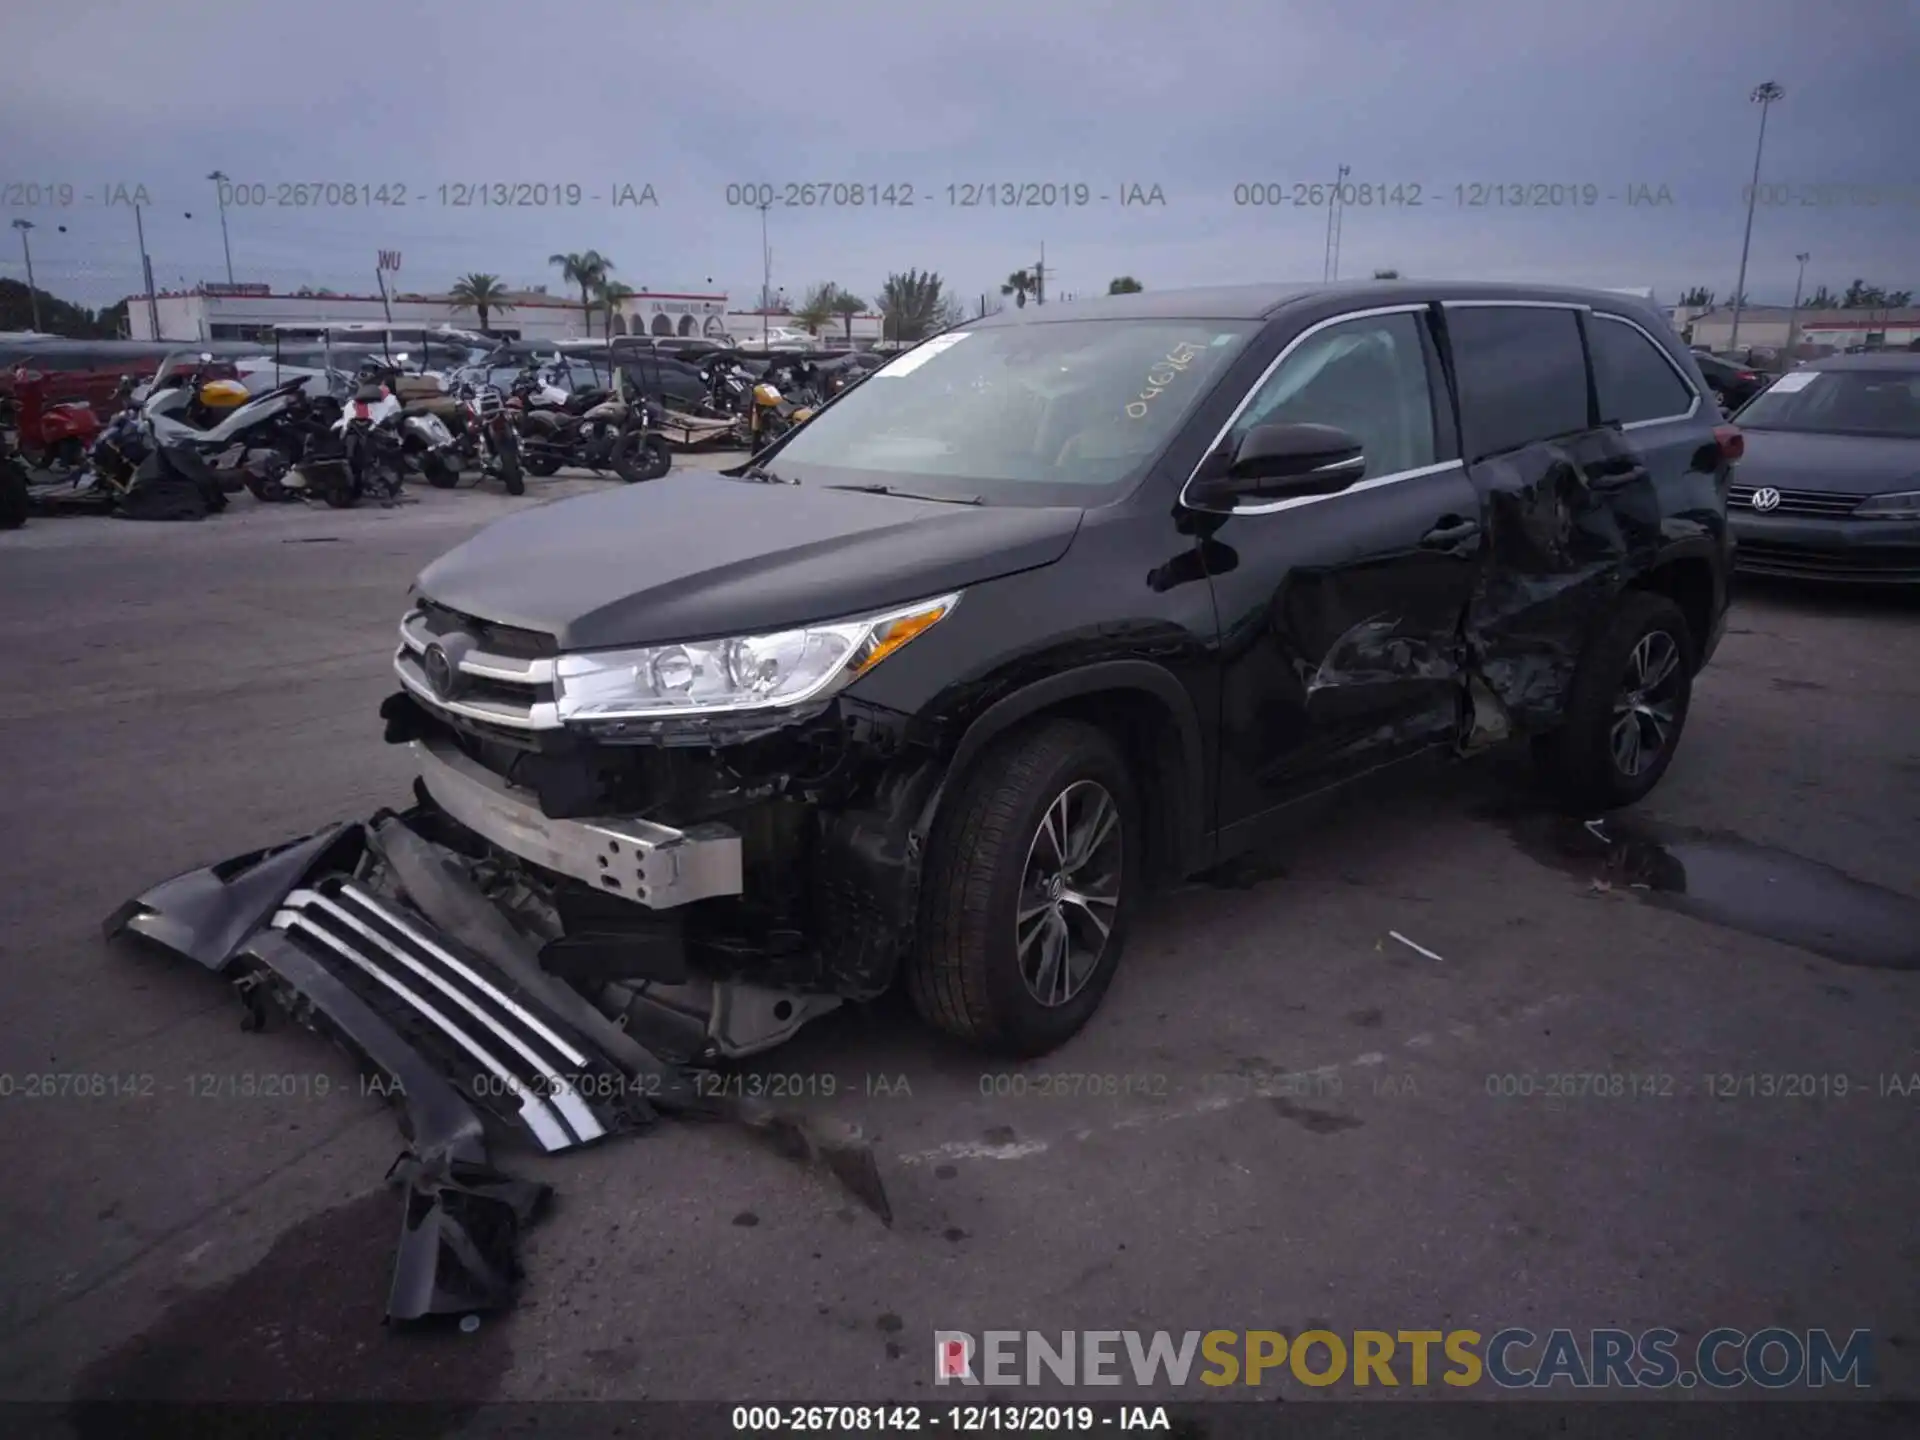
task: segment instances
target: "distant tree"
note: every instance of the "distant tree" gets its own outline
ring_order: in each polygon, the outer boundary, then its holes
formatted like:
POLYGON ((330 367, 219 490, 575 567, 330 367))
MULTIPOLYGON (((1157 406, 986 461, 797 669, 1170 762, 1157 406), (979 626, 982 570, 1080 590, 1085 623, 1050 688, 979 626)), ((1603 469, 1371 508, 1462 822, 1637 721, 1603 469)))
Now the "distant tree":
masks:
POLYGON ((884 336, 889 340, 911 342, 922 340, 943 326, 949 304, 941 277, 935 273, 910 270, 889 275, 879 298, 878 306, 884 318, 884 336))
POLYGON ((1818 309, 1831 309, 1840 308, 1840 301, 1824 284, 1817 287, 1816 291, 1802 302, 1805 308, 1818 309))
POLYGON ((614 317, 621 302, 637 293, 633 288, 620 281, 608 279, 603 276, 594 286, 595 301, 604 311, 603 333, 611 337, 614 317))
MULTIPOLYGON (((38 298, 40 327, 43 333, 76 339, 114 338, 118 334, 117 321, 125 312, 125 301, 96 313, 86 308, 58 298, 36 285, 34 292, 38 298)), ((24 283, 11 279, 0 279, 0 330, 25 330, 33 328, 33 299, 24 283)))
POLYGON ((1714 304, 1715 293, 1712 289, 1702 286, 1696 286, 1684 292, 1678 302, 1682 307, 1693 308, 1708 308, 1714 304))
POLYGON ((835 314, 834 303, 839 290, 835 282, 824 282, 810 288, 799 307, 794 313, 794 318, 809 335, 818 336, 820 330, 830 323, 835 314))
POLYGON ((1388 269, 1376 269, 1373 273, 1374 280, 1397 280, 1401 278, 1399 270, 1390 268, 1388 269))
POLYGON ((1107 294, 1114 295, 1140 293, 1144 291, 1144 286, 1136 279, 1129 275, 1123 275, 1110 281, 1107 294))
POLYGON ((1024 308, 1028 296, 1038 291, 1038 280, 1025 268, 1012 273, 1000 288, 1000 294, 1014 297, 1016 306, 1024 308))
POLYGON ((591 308, 593 292, 615 266, 612 261, 595 250, 550 254, 548 264, 560 267, 565 282, 578 286, 583 310, 586 314, 587 334, 591 335, 591 308))
POLYGON ((509 292, 497 275, 481 272, 476 272, 459 277, 447 293, 455 313, 471 309, 477 314, 480 330, 488 332, 491 311, 505 312, 513 308, 506 298, 509 292))
POLYGON ((1912 290, 1895 290, 1886 293, 1885 302, 1887 306, 1896 308, 1907 307, 1912 304, 1912 290))
POLYGON ((1850 284, 1840 302, 1840 309, 1880 308, 1888 304, 1885 290, 1878 286, 1870 285, 1857 277, 1850 284))
POLYGON ((846 340, 851 341, 851 322, 853 318, 866 312, 866 303, 863 298, 836 286, 830 309, 843 320, 846 340))

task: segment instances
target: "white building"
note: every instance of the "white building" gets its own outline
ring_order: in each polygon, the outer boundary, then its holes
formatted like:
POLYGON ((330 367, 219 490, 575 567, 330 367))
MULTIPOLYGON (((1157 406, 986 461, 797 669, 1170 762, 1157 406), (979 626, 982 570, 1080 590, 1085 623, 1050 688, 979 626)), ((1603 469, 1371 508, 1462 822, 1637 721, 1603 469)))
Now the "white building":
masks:
MULTIPOLYGON (((152 307, 160 323, 157 337, 145 294, 128 297, 130 338, 190 341, 250 338, 269 326, 342 322, 478 329, 478 317, 471 308, 459 309, 445 295, 329 295, 276 292, 267 285, 201 285, 191 291, 159 292, 152 307)), ((728 315, 726 293, 640 293, 622 302, 613 317, 615 334, 725 335, 728 315)), ((604 334, 605 311, 595 306, 590 316, 579 302, 542 291, 510 292, 507 306, 490 311, 488 330, 505 337, 552 340, 585 338, 604 334)))
MULTIPOLYGON (((1920 307, 1894 307, 1816 310, 1802 307, 1796 321, 1792 307, 1750 306, 1742 309, 1738 328, 1741 347, 1785 348, 1792 333, 1796 350, 1803 347, 1842 350, 1856 346, 1900 351, 1920 340, 1920 307)), ((1689 342, 1718 350, 1730 347, 1733 336, 1733 315, 1730 307, 1720 306, 1708 309, 1683 309, 1675 312, 1676 328, 1689 342)))

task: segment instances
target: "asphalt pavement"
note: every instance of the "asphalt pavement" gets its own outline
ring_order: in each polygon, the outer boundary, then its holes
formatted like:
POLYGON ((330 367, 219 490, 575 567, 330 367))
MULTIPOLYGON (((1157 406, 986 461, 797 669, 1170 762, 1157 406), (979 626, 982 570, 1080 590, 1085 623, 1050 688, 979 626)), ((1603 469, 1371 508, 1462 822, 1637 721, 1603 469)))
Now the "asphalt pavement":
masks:
POLYGON ((1075 1043, 1031 1066, 984 1063, 890 1003, 834 1015, 753 1069, 760 1086, 867 1127, 896 1212, 890 1229, 831 1184, 727 1128, 674 1125, 568 1157, 511 1161, 559 1193, 524 1247, 524 1302, 470 1333, 403 1335, 380 1324, 398 1205, 380 1184, 400 1145, 391 1111, 358 1089, 348 1060, 303 1032, 244 1033, 227 989, 188 962, 103 943, 98 924, 118 902, 168 875, 404 800, 410 774, 375 719, 406 586, 420 566, 495 517, 616 482, 560 477, 513 501, 487 487, 343 513, 253 504, 197 526, 47 519, 0 538, 0 790, 6 817, 0 890, 0 1398, 932 1399, 935 1330, 1624 1328, 1873 1330, 1882 1395, 1919 1395, 1920 935, 1900 928, 1920 895, 1920 602, 1791 588, 1743 589, 1671 774, 1644 806, 1592 829, 1550 821, 1505 757, 1351 800, 1252 862, 1161 899, 1143 920, 1103 1011, 1075 1043), (1625 1092, 1543 1093, 1565 1074, 1645 1077, 1625 1092))

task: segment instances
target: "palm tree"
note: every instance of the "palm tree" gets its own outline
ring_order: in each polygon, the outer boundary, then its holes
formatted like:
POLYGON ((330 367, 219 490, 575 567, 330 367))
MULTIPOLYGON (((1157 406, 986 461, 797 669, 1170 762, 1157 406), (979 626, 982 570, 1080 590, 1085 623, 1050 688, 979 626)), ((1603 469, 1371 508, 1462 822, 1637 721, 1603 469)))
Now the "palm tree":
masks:
POLYGON ((810 288, 802 304, 794 313, 795 320, 812 336, 817 336, 821 328, 828 324, 835 313, 834 303, 838 294, 838 286, 832 282, 825 282, 810 288))
POLYGON ((1129 275, 1124 275, 1110 281, 1108 295, 1140 293, 1145 289, 1137 279, 1129 275))
POLYGON ((865 313, 867 304, 862 298, 843 289, 837 289, 831 307, 832 312, 843 319, 846 339, 851 342, 851 320, 857 315, 865 313))
POLYGON ((611 337, 613 319, 620 302, 638 292, 622 282, 603 278, 595 283, 594 291, 597 302, 604 308, 605 316, 604 333, 611 337))
POLYGON ((591 331, 591 313, 592 293, 614 267, 613 262, 594 249, 583 252, 556 253, 549 257, 549 264, 560 266, 564 281, 579 286, 589 336, 591 331))
POLYGON ((943 280, 935 273, 911 271, 891 274, 884 285, 878 304, 883 315, 886 339, 905 342, 918 342, 946 324, 950 305, 943 291, 943 280))
POLYGON ((482 333, 488 332, 490 314, 494 311, 504 312, 513 308, 506 298, 509 292, 497 276, 483 272, 476 272, 458 278, 448 292, 448 296, 454 303, 452 307, 456 313, 470 309, 476 312, 482 333))
POLYGON ((1029 271, 1022 269, 1012 273, 1001 287, 1001 294, 1014 296, 1017 307, 1022 307, 1026 304, 1028 295, 1038 290, 1038 281, 1029 271))

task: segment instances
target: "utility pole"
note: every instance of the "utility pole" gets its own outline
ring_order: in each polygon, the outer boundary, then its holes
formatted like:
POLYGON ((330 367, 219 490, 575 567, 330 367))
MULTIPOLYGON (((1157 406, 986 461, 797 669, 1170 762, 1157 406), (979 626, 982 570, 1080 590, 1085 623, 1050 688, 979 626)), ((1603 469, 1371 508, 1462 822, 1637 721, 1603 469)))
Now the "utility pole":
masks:
POLYGON ((208 175, 208 180, 215 181, 226 266, 228 286, 234 285, 234 276, 225 210, 225 193, 229 178, 223 171, 217 169, 208 175))
POLYGON ((161 338, 151 261, 145 247, 143 222, 140 205, 132 206, 136 221, 136 230, 143 268, 143 276, 152 332, 150 339, 158 342, 161 338))
POLYGON ((1045 304, 1045 277, 1046 269, 1044 259, 1044 241, 1040 248, 1040 260, 1036 263, 1034 272, 1036 304, 1045 304))
POLYGON ((1744 304, 1744 290, 1768 111, 1771 104, 1784 97, 1784 88, 1769 80, 1756 87, 1750 94, 1750 101, 1761 106, 1761 117, 1752 182, 1749 187, 1746 221, 1738 277, 1735 290, 1731 331, 1728 344, 1729 351, 1737 351, 1741 315, 1744 304))
POLYGON ((771 272, 771 256, 767 230, 770 202, 764 202, 758 205, 762 218, 763 262, 763 283, 760 307, 763 325, 763 350, 769 346, 769 324, 768 311, 772 301, 771 272))
POLYGON ((1799 267, 1792 308, 1786 352, 1787 358, 1791 359, 1796 345, 1799 327, 1798 312, 1800 308, 1803 286, 1805 269, 1810 256, 1810 252, 1801 252, 1796 255, 1799 267))
POLYGON ((40 313, 38 303, 38 293, 33 274, 28 233, 34 227, 34 223, 23 218, 17 218, 12 221, 13 227, 20 232, 26 261, 26 269, 33 329, 36 333, 40 331, 40 313))
POLYGON ((1335 278, 1337 270, 1338 221, 1340 193, 1345 179, 1350 173, 1350 167, 1343 164, 1338 167, 1336 180, 1329 203, 1329 216, 1325 254, 1323 262, 1323 281, 1330 281, 1335 278))

